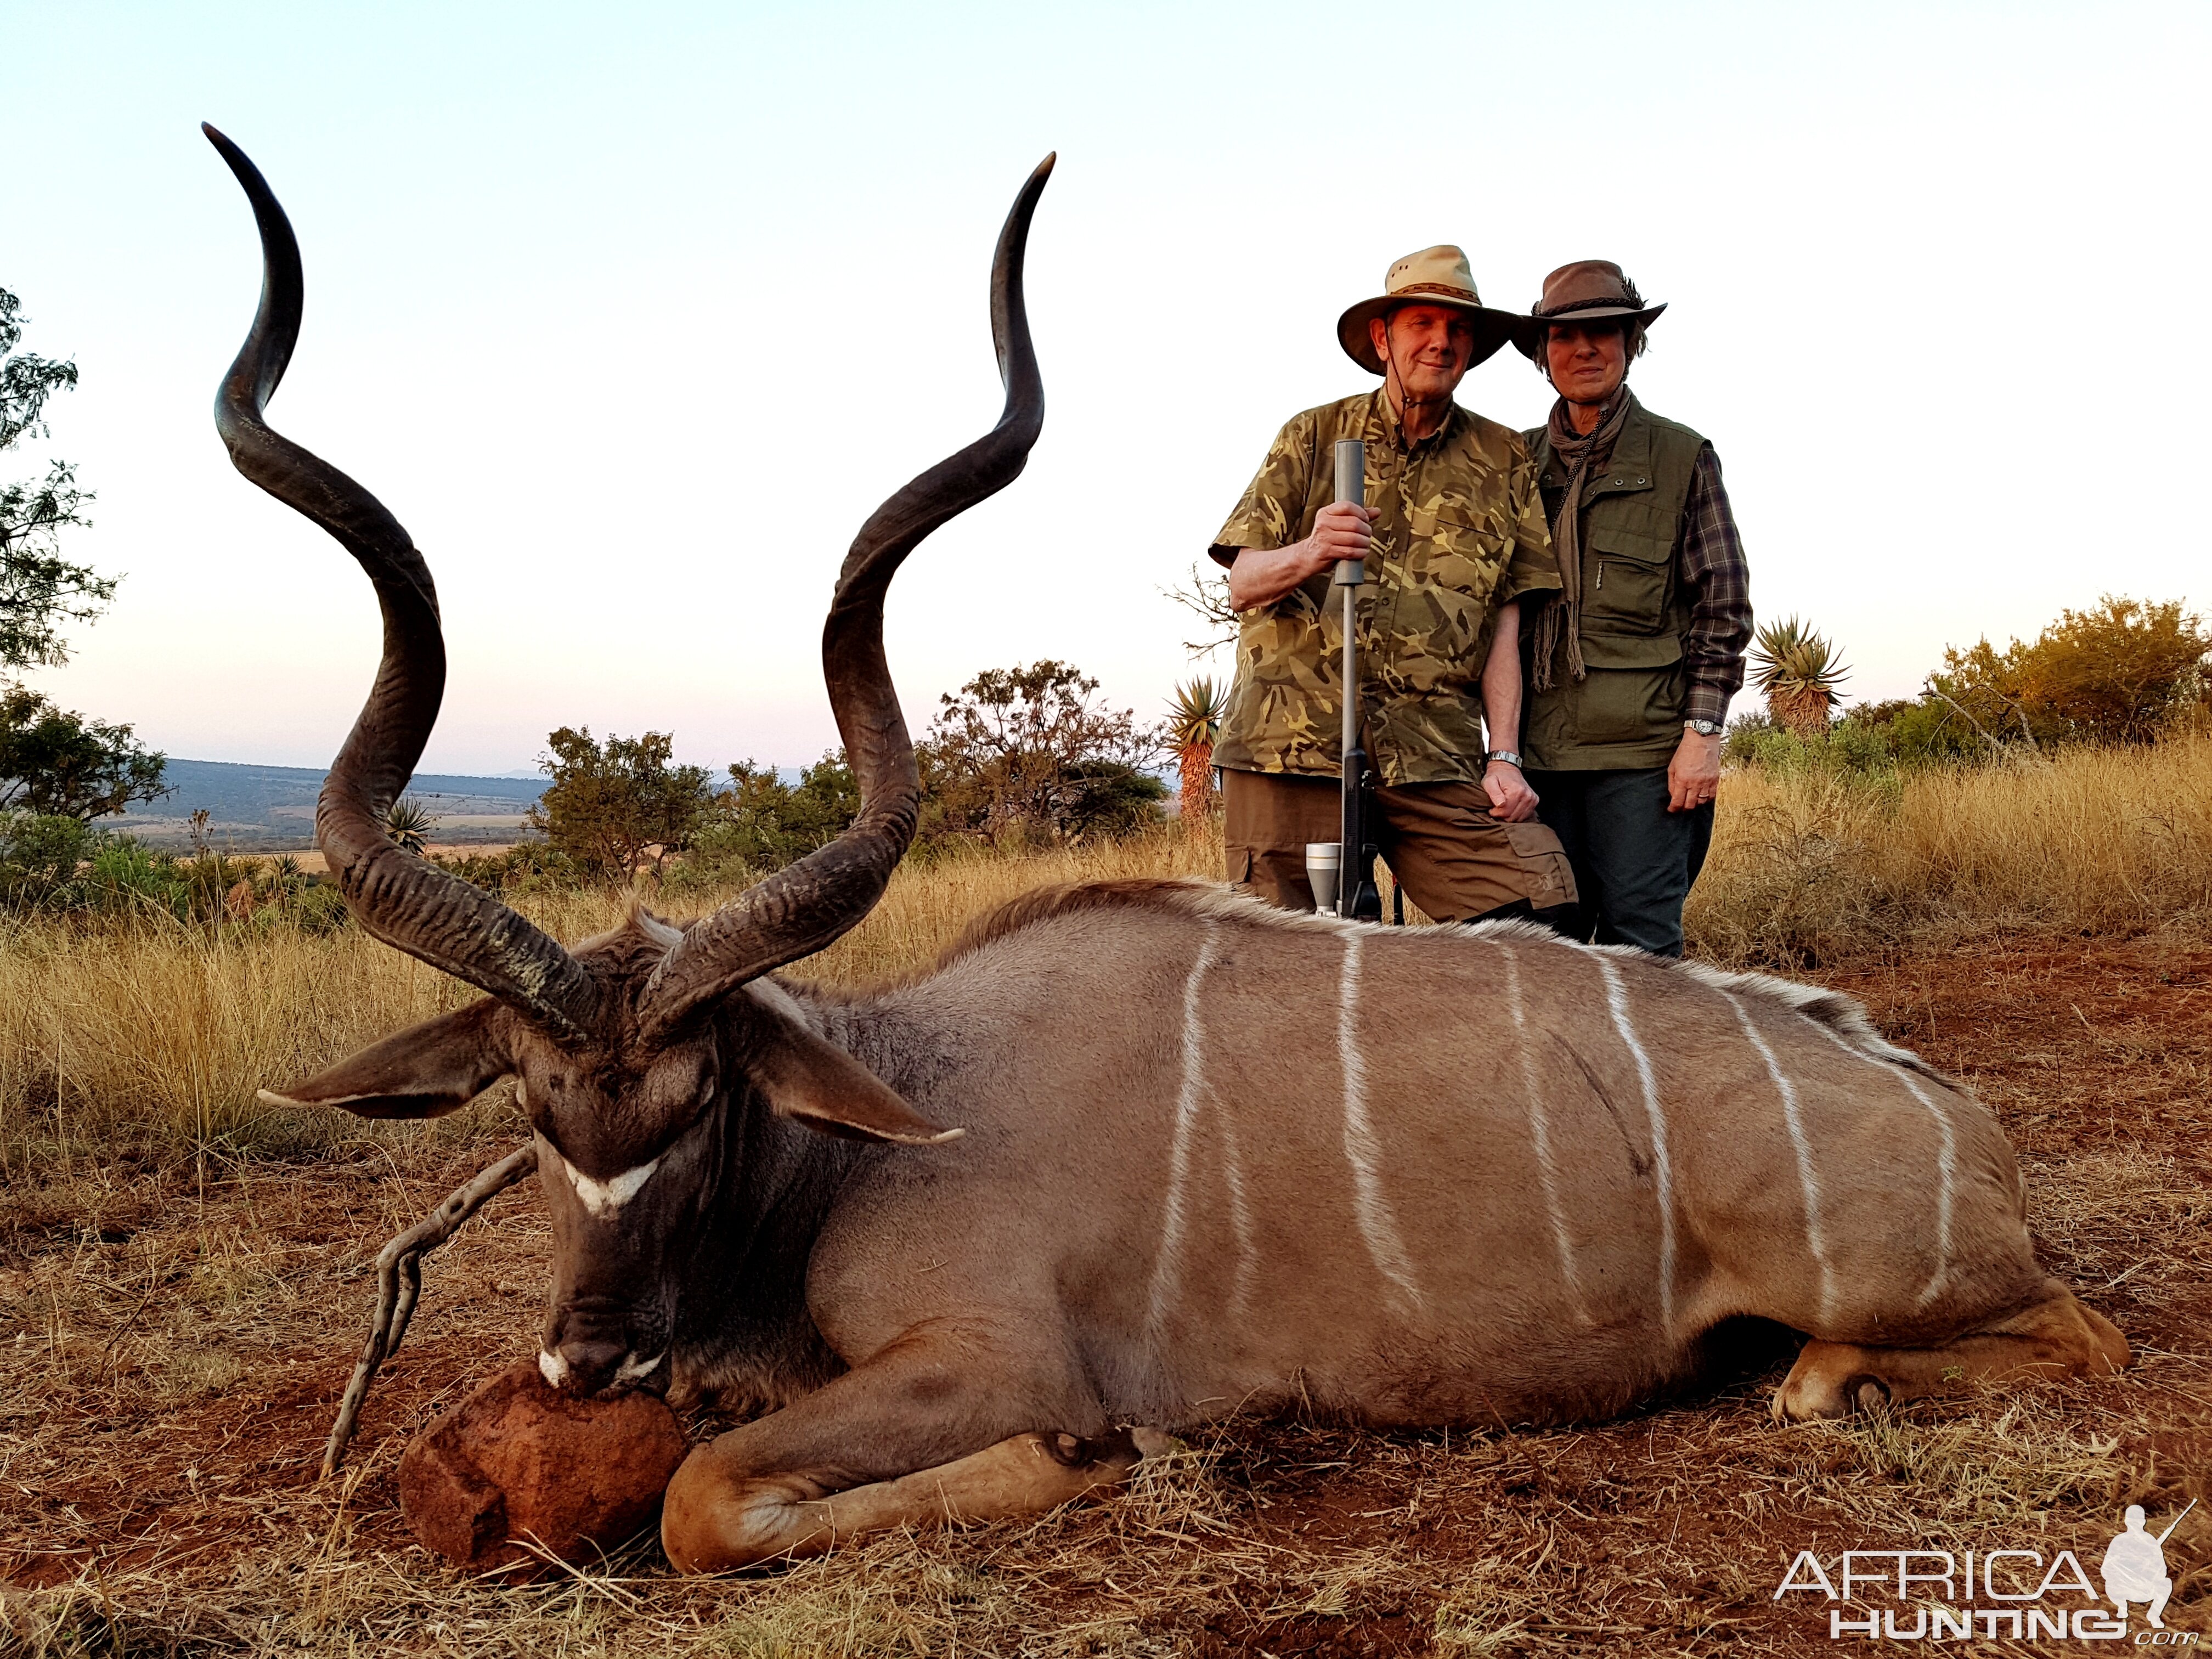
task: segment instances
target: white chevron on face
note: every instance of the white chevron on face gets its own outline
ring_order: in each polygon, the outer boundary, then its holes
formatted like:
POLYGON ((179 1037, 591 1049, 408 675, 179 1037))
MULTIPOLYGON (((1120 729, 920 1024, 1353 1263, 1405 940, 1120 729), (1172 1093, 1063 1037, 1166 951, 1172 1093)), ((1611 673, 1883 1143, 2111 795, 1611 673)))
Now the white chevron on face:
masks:
POLYGON ((617 1213, 638 1194, 654 1172, 660 1159, 657 1158, 634 1167, 602 1182, 582 1174, 549 1146, 544 1150, 573 1187, 589 1213, 601 1219, 617 1213))

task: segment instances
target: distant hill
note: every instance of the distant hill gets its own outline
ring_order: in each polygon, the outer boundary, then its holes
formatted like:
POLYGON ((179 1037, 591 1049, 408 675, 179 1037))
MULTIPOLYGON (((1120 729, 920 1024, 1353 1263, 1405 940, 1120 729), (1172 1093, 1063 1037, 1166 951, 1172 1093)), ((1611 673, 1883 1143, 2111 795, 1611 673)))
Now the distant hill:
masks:
MULTIPOLYGON (((274 767, 171 758, 164 777, 175 792, 154 804, 136 804, 127 815, 100 820, 102 827, 122 830, 158 847, 181 848, 189 845, 189 818, 195 810, 207 810, 216 846, 240 852, 274 852, 312 848, 313 808, 326 772, 321 769, 274 767)), ((438 819, 430 836, 436 842, 496 844, 514 842, 524 832, 524 815, 546 787, 548 779, 538 777, 480 777, 417 774, 406 793, 423 803, 438 819)))

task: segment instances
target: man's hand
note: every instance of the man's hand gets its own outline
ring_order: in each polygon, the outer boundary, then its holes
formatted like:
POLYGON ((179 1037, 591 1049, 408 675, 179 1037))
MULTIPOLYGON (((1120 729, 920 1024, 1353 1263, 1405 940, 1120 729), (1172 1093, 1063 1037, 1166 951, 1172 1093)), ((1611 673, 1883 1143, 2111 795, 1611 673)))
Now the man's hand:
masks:
POLYGON ((1332 504, 1318 512, 1313 532, 1306 539, 1279 550, 1247 549, 1239 553, 1229 573, 1231 607, 1240 611, 1279 599, 1319 571, 1332 569, 1340 560, 1365 557, 1370 550, 1370 526, 1376 514, 1365 507, 1349 502, 1332 504))
POLYGON ((1669 811, 1689 811, 1711 802, 1717 795, 1723 738, 1702 736, 1686 728, 1668 767, 1669 811))
POLYGON ((1523 823, 1535 817, 1539 797, 1528 785, 1519 768, 1501 760, 1488 763, 1481 782, 1491 802, 1492 816, 1503 823, 1523 823))

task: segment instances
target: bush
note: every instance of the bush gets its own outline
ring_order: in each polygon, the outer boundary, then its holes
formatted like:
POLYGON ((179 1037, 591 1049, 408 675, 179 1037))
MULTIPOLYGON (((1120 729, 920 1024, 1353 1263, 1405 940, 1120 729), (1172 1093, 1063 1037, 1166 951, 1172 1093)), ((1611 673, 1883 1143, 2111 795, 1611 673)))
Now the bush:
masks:
POLYGON ((545 835, 552 849, 589 879, 622 884, 647 864, 657 875, 670 857, 689 848, 709 807, 708 774, 703 767, 672 764, 672 736, 650 731, 634 739, 611 736, 600 744, 586 728, 560 728, 549 736, 550 754, 542 763, 553 780, 529 815, 530 825, 545 835))
POLYGON ((1089 838, 1117 838, 1164 819, 1165 786, 1140 771, 1141 763, 1161 753, 1160 734, 1135 722, 1133 711, 1102 707, 1096 699, 1099 684, 1071 665, 1048 659, 1008 670, 988 671, 946 696, 918 754, 924 793, 922 836, 973 839, 1001 849, 1079 844, 1089 838))
POLYGON ((695 836, 691 854, 668 875, 670 887, 687 889, 748 880, 782 867, 836 838, 856 817, 860 805, 858 783, 842 749, 829 752, 803 772, 796 785, 785 785, 774 769, 747 759, 728 767, 732 787, 715 797, 704 827, 695 836))
POLYGON ((110 724, 58 708, 44 696, 18 684, 0 684, 0 808, 15 808, 42 815, 88 819, 122 812, 133 802, 154 800, 171 792, 163 781, 166 757, 139 744, 130 725, 110 724))
POLYGON ((2089 612, 2066 611, 2033 642, 2014 641, 2001 653, 1984 638, 1968 648, 1946 648, 1944 669, 1930 676, 1922 696, 1866 704, 1820 732, 1793 734, 1765 714, 1746 714, 1731 723, 1723 757, 1730 763, 1785 774, 1807 770, 1858 777, 1929 763, 1990 761, 2077 743, 2136 744, 2203 727, 2209 720, 2206 657, 2212 653, 2212 635, 2177 601, 2149 604, 2108 596, 2089 612))
POLYGON ((346 925, 349 915, 336 883, 305 873, 290 854, 267 860, 231 858, 204 848, 187 859, 148 847, 127 836, 102 832, 66 816, 0 812, 0 908, 69 913, 121 920, 156 918, 211 926, 287 927, 323 934, 346 925))
POLYGON ((1863 781, 1893 776, 1899 759, 1894 739, 1894 720, 1877 715, 1893 706, 1879 704, 1830 724, 1816 734, 1800 734, 1765 713, 1746 714, 1730 723, 1723 756, 1726 763, 1784 774, 1817 772, 1863 781))
POLYGON ((0 904, 13 908, 27 908, 46 903, 73 883, 96 837, 82 821, 70 815, 0 811, 0 904))
POLYGON ((2033 642, 2014 641, 2001 653, 1984 638, 1966 650, 1946 649, 1944 670, 1929 677, 1928 697, 1948 707, 1989 753, 2020 743, 2029 747, 2063 742, 2146 743, 2206 696, 2205 661, 2212 642, 2200 617, 2184 611, 2181 601, 2143 602, 2107 595, 2088 611, 2066 611, 2033 642))
POLYGON ((570 890, 586 884, 586 874, 548 841, 530 839, 495 853, 434 855, 430 861, 475 885, 495 893, 526 893, 570 890))

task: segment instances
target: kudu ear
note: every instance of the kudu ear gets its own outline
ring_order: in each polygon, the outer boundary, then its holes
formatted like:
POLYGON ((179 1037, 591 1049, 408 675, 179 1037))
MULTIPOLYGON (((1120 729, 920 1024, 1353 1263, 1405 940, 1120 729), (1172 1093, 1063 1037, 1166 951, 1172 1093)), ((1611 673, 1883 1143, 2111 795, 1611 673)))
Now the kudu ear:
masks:
POLYGON ((360 1051, 327 1070, 283 1091, 258 1091, 259 1100, 270 1105, 337 1107, 373 1120, 436 1117, 458 1109, 514 1067, 503 1030, 505 1008, 489 998, 451 1014, 420 1024, 360 1051))
POLYGON ((942 1129, 923 1119, 902 1097, 860 1061, 794 1020, 764 1007, 767 1018, 758 1023, 760 1042, 744 1062, 748 1076, 778 1115, 793 1118, 821 1133, 841 1137, 908 1145, 938 1145, 963 1136, 964 1128, 942 1129))

